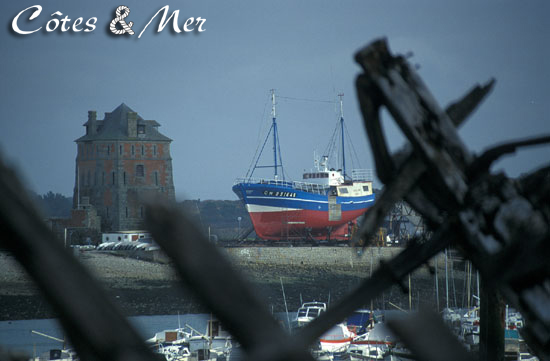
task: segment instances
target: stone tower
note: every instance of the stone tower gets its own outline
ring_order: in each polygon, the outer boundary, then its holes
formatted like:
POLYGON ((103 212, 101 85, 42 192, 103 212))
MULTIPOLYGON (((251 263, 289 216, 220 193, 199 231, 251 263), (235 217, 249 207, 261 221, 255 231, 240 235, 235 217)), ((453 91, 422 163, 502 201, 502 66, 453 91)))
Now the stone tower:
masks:
POLYGON ((123 103, 110 113, 105 113, 104 120, 98 120, 96 111, 88 111, 88 120, 84 125, 87 133, 75 141, 77 145, 76 172, 73 208, 78 209, 87 204, 94 206, 101 219, 101 227, 103 232, 109 231, 142 230, 145 213, 145 202, 150 199, 157 199, 161 197, 168 200, 175 200, 170 151, 171 139, 157 131, 160 124, 153 120, 145 120, 130 108, 123 103))

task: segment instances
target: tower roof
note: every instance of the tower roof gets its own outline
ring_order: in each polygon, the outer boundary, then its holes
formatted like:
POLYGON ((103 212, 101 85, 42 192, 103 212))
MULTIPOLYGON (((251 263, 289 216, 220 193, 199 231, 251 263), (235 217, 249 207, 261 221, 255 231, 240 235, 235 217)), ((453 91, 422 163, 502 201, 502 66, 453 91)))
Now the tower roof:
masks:
POLYGON ((77 139, 75 142, 97 140, 138 140, 161 141, 171 141, 171 139, 165 136, 158 131, 159 123, 154 120, 145 120, 127 105, 123 103, 111 112, 106 112, 103 120, 95 120, 95 111, 92 118, 89 114, 89 120, 83 124, 88 129, 87 134, 77 139), (129 119, 135 116, 136 122, 134 126, 141 130, 134 135, 129 135, 129 119))

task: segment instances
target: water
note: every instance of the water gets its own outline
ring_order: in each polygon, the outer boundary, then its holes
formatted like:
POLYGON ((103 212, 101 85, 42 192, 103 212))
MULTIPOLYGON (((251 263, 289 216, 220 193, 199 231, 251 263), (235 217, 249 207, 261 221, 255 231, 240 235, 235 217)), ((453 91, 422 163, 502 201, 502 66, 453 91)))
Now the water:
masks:
MULTIPOLYGON (((62 348, 62 343, 30 332, 34 330, 60 339, 64 339, 64 335, 63 330, 56 319, 41 319, 37 320, 0 321, 0 347, 7 350, 24 352, 30 356, 39 355, 51 349, 57 349, 62 348)), ((182 315, 138 316, 127 318, 141 336, 143 340, 153 337, 155 333, 168 329, 173 329, 179 326, 183 327, 187 324, 201 332, 206 333, 207 320, 210 318, 210 314, 188 314, 182 315)), ((231 356, 231 360, 239 361, 244 359, 242 350, 233 341, 233 348, 231 356)))
MULTIPOLYGON (((0 347, 7 350, 24 352, 30 356, 39 355, 52 349, 63 348, 61 343, 42 336, 31 333, 31 329, 60 339, 66 338, 62 328, 56 319, 38 319, 32 320, 0 321, 0 347)), ((187 324, 199 332, 206 333, 207 321, 211 318, 210 314, 187 314, 183 315, 171 315, 139 316, 129 317, 128 320, 140 335, 143 340, 153 337, 156 332, 183 327, 187 324)), ((240 361, 245 359, 244 352, 238 345, 234 340, 231 356, 231 361, 240 361)), ((287 318, 287 313, 277 313, 273 315, 280 323, 282 327, 288 329, 287 319, 293 319, 296 314, 292 311, 287 318)), ((375 311, 375 316, 379 317, 383 314, 389 318, 397 317, 401 312, 393 311, 375 311)))

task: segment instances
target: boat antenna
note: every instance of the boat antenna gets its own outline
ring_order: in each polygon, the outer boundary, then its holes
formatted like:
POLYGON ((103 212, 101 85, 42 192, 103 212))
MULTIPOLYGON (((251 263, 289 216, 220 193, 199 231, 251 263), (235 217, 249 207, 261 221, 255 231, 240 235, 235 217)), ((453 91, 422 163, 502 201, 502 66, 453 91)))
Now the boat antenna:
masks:
POLYGON ((276 108, 275 93, 274 89, 271 89, 272 107, 272 117, 273 137, 273 141, 274 163, 274 179, 277 180, 278 176, 277 154, 277 135, 278 137, 276 118, 276 108))
POLYGON ((343 99, 344 93, 339 93, 341 94, 338 94, 340 105, 340 118, 341 134, 342 154, 342 167, 344 180, 346 177, 346 170, 345 155, 344 140, 345 136, 344 129, 344 122, 343 103, 343 99))

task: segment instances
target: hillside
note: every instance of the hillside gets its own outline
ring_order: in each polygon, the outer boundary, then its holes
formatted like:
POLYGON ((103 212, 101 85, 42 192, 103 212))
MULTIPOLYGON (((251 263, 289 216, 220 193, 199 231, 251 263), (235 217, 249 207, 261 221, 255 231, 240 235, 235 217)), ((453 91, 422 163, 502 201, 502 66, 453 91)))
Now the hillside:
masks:
POLYGON ((210 235, 215 236, 220 240, 236 239, 239 229, 239 222, 238 217, 241 217, 240 224, 241 231, 250 228, 252 225, 250 218, 242 202, 238 200, 233 201, 225 200, 206 200, 202 201, 200 200, 185 200, 178 203, 184 211, 207 235, 210 226, 210 235))

